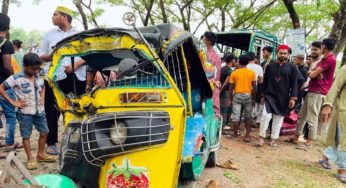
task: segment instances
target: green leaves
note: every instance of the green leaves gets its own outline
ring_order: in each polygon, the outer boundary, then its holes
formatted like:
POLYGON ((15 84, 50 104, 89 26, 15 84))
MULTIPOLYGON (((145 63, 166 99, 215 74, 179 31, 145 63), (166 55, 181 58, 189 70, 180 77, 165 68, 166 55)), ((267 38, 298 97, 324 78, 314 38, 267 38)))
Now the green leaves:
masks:
POLYGON ((123 162, 122 166, 118 167, 117 167, 115 163, 112 163, 112 168, 106 172, 108 173, 106 174, 112 174, 112 177, 116 177, 120 175, 123 175, 124 178, 127 182, 131 177, 131 175, 139 177, 141 176, 141 173, 147 172, 147 169, 140 167, 131 167, 130 164, 129 160, 126 157, 123 162))
POLYGON ((25 51, 33 44, 39 44, 43 35, 43 33, 37 30, 27 31, 21 28, 15 28, 11 27, 9 33, 10 31, 11 40, 17 39, 22 41, 23 42, 23 46, 22 47, 24 50, 25 51))

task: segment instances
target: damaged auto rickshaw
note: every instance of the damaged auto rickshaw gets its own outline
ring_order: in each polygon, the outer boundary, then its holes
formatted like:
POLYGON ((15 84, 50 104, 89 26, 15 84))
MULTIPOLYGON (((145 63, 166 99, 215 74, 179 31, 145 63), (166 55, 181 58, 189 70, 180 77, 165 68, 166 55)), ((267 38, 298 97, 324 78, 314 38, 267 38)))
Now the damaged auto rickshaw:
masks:
POLYGON ((58 107, 64 115, 63 121, 66 128, 61 146, 59 173, 72 179, 81 187, 149 187, 158 188, 178 186, 179 179, 184 180, 188 179, 195 180, 200 176, 205 166, 215 166, 216 160, 216 152, 220 146, 220 119, 214 114, 212 104, 212 91, 203 68, 205 64, 203 51, 199 49, 199 43, 191 34, 171 24, 165 24, 148 27, 127 29, 95 29, 79 33, 64 39, 56 45, 53 54, 53 60, 48 75, 50 84, 56 97, 58 107), (92 89, 84 94, 78 96, 74 93, 63 93, 55 81, 56 71, 61 65, 62 58, 71 58, 72 62, 77 57, 84 59, 91 78, 98 73, 102 78, 102 84, 96 84, 92 78, 89 83, 92 89))

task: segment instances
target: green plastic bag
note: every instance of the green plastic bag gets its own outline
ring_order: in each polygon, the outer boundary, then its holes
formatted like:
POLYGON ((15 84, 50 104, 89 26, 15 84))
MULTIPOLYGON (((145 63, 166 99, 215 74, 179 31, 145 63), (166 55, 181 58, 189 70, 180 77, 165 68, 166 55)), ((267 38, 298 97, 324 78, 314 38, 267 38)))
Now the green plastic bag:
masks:
MULTIPOLYGON (((39 185, 43 185, 47 187, 48 188, 77 188, 77 187, 73 181, 69 178, 65 176, 58 174, 40 174, 42 175, 38 175, 34 176, 34 178, 38 184, 39 185)), ((29 181, 29 180, 26 179, 22 181, 24 185, 31 185, 29 181)))

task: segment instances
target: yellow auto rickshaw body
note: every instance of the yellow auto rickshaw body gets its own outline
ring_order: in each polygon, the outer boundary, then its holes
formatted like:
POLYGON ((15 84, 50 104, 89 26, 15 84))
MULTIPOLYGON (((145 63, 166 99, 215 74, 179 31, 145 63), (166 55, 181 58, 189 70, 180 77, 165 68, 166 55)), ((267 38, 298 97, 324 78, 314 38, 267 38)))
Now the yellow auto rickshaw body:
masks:
MULTIPOLYGON (((53 53, 51 66, 48 73, 49 83, 53 90, 58 107, 64 114, 63 122, 66 127, 61 149, 59 169, 60 173, 71 178, 83 187, 149 187, 154 188, 177 187, 182 159, 182 154, 185 128, 187 117, 193 117, 194 111, 191 98, 192 82, 199 84, 203 99, 211 96, 210 87, 201 67, 196 71, 191 71, 191 66, 195 63, 202 67, 198 57, 199 50, 194 51, 196 62, 187 61, 188 48, 192 48, 193 43, 190 35, 183 36, 184 32, 179 29, 168 29, 170 38, 163 40, 154 33, 150 33, 145 35, 152 46, 148 46, 138 35, 137 31, 121 29, 95 29, 71 36, 58 43, 53 53), (72 91, 68 93, 62 92, 61 87, 55 79, 64 59, 69 59, 73 65, 76 57, 83 59, 88 67, 87 82, 93 88, 78 96, 72 91), (94 75, 100 73, 103 79, 103 85, 95 85, 94 75), (117 77, 112 80, 112 74, 117 77), (195 79, 189 74, 194 74, 195 79), (202 75, 203 79, 198 78, 202 75), (172 39, 174 43, 172 48, 172 39)), ((149 29, 144 27, 143 32, 149 29)))

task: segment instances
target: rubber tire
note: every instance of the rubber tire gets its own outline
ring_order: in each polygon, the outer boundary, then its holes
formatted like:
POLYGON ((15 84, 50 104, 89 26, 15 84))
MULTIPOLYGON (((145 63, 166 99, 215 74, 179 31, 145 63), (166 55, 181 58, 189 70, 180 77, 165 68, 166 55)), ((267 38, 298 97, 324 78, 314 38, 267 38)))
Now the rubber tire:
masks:
POLYGON ((211 152, 208 157, 207 164, 206 162, 206 167, 214 167, 216 166, 217 158, 217 153, 215 152, 211 152))

